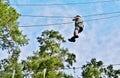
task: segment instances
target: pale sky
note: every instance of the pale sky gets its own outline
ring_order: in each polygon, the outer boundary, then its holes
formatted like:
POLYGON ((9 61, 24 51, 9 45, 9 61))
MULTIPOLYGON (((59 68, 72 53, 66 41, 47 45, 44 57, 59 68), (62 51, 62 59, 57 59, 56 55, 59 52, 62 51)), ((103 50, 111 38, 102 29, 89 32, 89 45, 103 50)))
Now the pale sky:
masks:
MULTIPOLYGON (((68 41, 64 44, 62 44, 62 46, 69 49, 69 51, 75 53, 77 57, 77 62, 73 65, 76 67, 80 67, 85 64, 93 58, 95 58, 104 62, 105 65, 114 64, 120 64, 120 16, 118 17, 100 20, 96 20, 87 22, 84 22, 84 30, 83 32, 79 34, 79 39, 74 43, 68 42, 68 41)), ((12 6, 22 15, 31 15, 50 16, 64 16, 73 17, 77 15, 81 15, 82 16, 94 14, 104 13, 108 13, 120 11, 120 1, 118 0, 112 0, 112 2, 97 3, 79 4, 62 5, 44 6, 12 6)), ((29 39, 30 39, 29 43, 30 44, 26 46, 21 48, 22 50, 21 54, 20 59, 26 59, 27 56, 32 55, 32 52, 37 50, 39 45, 38 45, 36 37, 40 36, 42 31, 52 29, 58 31, 63 35, 66 40, 70 37, 72 36, 74 28, 74 23, 70 24, 54 26, 50 26, 30 27, 20 27, 24 34, 26 34, 29 39)), ((72 18, 48 18, 28 17, 23 17, 21 16, 18 21, 20 22, 20 26, 38 25, 45 24, 63 23, 68 22, 72 22, 72 18)), ((68 3, 95 2, 100 0, 10 0, 10 3, 13 4, 64 4, 68 3)), ((83 17, 83 20, 89 20, 99 18, 107 17, 116 15, 120 15, 120 13, 116 14, 103 15, 99 16, 83 17)), ((0 52, 2 53, 1 56, 2 57, 5 55, 4 52, 0 52)), ((114 66, 116 69, 120 68, 120 66, 114 66)), ((101 0, 101 1, 105 1, 106 0, 101 0)), ((72 72, 73 71, 69 72, 72 73, 72 72)))

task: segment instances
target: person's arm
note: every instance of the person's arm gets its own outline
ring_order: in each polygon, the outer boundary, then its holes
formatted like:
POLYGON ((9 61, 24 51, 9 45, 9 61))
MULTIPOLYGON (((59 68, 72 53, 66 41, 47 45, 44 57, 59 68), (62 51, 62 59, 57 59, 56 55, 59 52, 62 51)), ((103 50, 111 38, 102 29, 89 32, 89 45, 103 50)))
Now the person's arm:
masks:
POLYGON ((79 18, 75 17, 73 17, 75 18, 71 21, 75 21, 79 18))
POLYGON ((74 19, 71 20, 74 21, 75 21, 75 17, 74 19))

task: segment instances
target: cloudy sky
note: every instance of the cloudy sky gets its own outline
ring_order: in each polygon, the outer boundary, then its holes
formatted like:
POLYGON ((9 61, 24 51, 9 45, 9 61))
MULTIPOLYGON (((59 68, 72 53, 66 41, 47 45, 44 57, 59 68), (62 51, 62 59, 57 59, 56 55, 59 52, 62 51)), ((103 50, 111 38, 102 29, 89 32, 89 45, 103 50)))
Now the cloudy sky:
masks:
MULTIPOLYGON (((120 12, 120 0, 106 0, 106 1, 110 1, 112 2, 107 2, 89 3, 92 2, 101 1, 105 1, 105 0, 10 0, 11 5, 22 15, 29 15, 52 16, 61 16, 74 17, 75 15, 79 15, 83 16, 83 18, 84 22, 84 31, 80 34, 79 35, 79 39, 74 43, 68 42, 68 41, 62 46, 69 49, 69 51, 75 53, 77 57, 77 62, 73 66, 80 67, 88 61, 89 61, 93 58, 97 58, 97 60, 101 60, 103 61, 105 65, 112 64, 120 64, 120 13, 117 13, 106 15, 93 16, 85 17, 84 16, 88 15, 104 13, 120 12), (88 3, 86 4, 78 4, 60 5, 56 5, 38 6, 17 6, 13 4, 67 4, 69 3, 88 3), (87 20, 97 19, 98 18, 103 18, 110 17, 113 16, 119 16, 117 17, 111 18, 98 20, 88 21, 87 20)), ((70 37, 72 36, 74 28, 74 23, 70 23, 72 24, 59 25, 55 26, 49 26, 29 27, 20 27, 24 34, 28 35, 27 36, 30 40, 28 45, 24 47, 22 47, 22 52, 20 58, 21 59, 26 59, 27 56, 32 55, 32 52, 37 50, 38 49, 38 45, 36 37, 40 36, 42 31, 52 29, 58 31, 63 35, 66 40, 70 37)), ((33 17, 29 17, 21 16, 18 21, 20 22, 20 26, 42 25, 47 24, 61 23, 72 22, 72 18, 47 18, 33 17)), ((120 66, 113 66, 116 68, 120 68, 120 66)), ((4 54, 1 55, 4 56, 4 54)))

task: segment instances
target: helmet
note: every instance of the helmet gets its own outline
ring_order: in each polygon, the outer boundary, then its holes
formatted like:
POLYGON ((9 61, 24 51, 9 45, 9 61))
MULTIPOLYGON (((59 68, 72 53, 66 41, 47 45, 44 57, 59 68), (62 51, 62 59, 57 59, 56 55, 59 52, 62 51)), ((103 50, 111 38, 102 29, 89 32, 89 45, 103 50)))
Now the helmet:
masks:
POLYGON ((76 15, 76 17, 80 17, 82 16, 76 15))

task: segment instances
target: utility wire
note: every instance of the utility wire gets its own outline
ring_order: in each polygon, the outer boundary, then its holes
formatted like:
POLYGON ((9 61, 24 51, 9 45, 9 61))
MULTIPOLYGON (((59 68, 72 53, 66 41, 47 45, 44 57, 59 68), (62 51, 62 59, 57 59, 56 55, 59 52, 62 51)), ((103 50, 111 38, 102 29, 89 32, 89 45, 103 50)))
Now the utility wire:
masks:
POLYGON ((70 24, 74 22, 67 22, 65 23, 61 23, 49 24, 38 25, 34 25, 24 26, 18 26, 21 27, 33 27, 46 26, 57 25, 70 24))
MULTIPOLYGON (((49 26, 53 25, 51 26, 56 25, 61 25, 75 23, 73 22, 67 22, 65 23, 60 23, 48 24, 39 25, 35 25, 23 26, 18 26, 21 27, 36 27, 45 26, 49 26)), ((98 18, 89 20, 85 20, 84 22, 94 21, 99 20, 107 19, 111 18, 120 17, 120 15, 115 15, 117 16, 111 16, 102 18, 98 18)))
MULTIPOLYGON (((75 18, 73 17, 61 16, 46 16, 34 15, 19 15, 22 17, 39 17, 52 18, 75 18)), ((120 13, 120 11, 115 11, 117 12, 113 12, 101 13, 95 14, 87 15, 81 16, 84 17, 97 16, 102 15, 115 14, 120 13)))
POLYGON ((117 16, 111 16, 107 17, 99 18, 88 20, 84 21, 87 22, 97 20, 109 19, 110 18, 120 17, 120 15, 115 15, 117 16))
POLYGON ((61 16, 46 16, 34 15, 19 15, 22 17, 39 17, 52 18, 75 18, 73 17, 61 16))
MULTIPOLYGON (((67 68, 57 69, 58 70, 69 70, 76 69, 80 69, 82 67, 78 66, 79 67, 75 66, 77 67, 71 67, 67 68)), ((120 64, 110 64, 110 65, 115 66, 120 66, 120 64)), ((109 66, 109 65, 102 65, 102 67, 109 66)))
MULTIPOLYGON (((73 67, 71 68, 65 68, 62 70, 66 70, 75 69, 80 69, 82 67, 73 67)), ((116 66, 120 66, 120 64, 111 64, 109 65, 116 66)), ((103 67, 106 66, 110 66, 108 65, 103 65, 103 67)))
MULTIPOLYGON (((109 65, 116 66, 120 66, 120 64, 111 64, 109 65)), ((105 66, 110 66, 108 65, 102 65, 105 66)))
POLYGON ((120 13, 120 11, 115 11, 117 12, 113 12, 101 13, 88 15, 82 16, 84 17, 95 16, 102 15, 115 14, 120 13))
POLYGON ((100 1, 88 2, 83 2, 71 3, 65 3, 61 4, 63 3, 59 4, 61 3, 48 4, 11 4, 9 5, 16 6, 46 6, 59 5, 75 5, 86 4, 99 3, 103 3, 116 1, 120 1, 120 0, 106 0, 104 1, 100 1))

